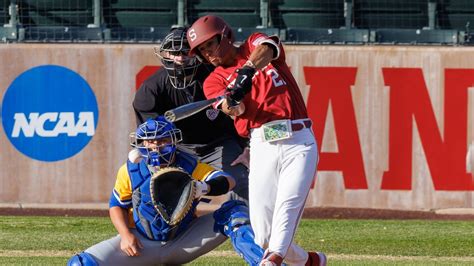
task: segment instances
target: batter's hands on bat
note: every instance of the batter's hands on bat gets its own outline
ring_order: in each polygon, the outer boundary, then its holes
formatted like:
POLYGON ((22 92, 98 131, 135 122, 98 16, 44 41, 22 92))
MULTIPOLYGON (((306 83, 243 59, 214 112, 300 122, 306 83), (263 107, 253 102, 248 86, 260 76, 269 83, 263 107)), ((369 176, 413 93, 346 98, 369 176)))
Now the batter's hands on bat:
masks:
POLYGON ((238 75, 237 76, 234 86, 230 89, 231 94, 230 92, 229 98, 235 102, 239 102, 243 99, 245 95, 251 91, 252 85, 252 80, 254 73, 255 75, 256 70, 255 68, 247 65, 246 65, 236 71, 238 75))
POLYGON ((138 256, 141 254, 140 253, 139 249, 143 249, 143 245, 140 241, 133 233, 129 232, 129 233, 121 235, 121 240, 120 244, 121 250, 129 256, 138 256))
POLYGON ((250 150, 247 146, 243 151, 243 152, 229 165, 234 166, 240 163, 249 168, 250 152, 250 150))

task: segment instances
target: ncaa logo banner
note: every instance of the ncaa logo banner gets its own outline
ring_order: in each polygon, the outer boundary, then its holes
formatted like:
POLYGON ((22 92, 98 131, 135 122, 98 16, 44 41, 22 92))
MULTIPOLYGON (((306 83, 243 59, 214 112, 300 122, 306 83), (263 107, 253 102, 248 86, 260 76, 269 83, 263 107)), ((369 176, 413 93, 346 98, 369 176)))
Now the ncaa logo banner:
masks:
POLYGON ((95 134, 98 120, 98 107, 96 98, 90 86, 79 74, 62 66, 50 65, 43 65, 25 71, 14 80, 5 93, 2 106, 2 122, 5 133, 10 141, 17 150, 29 157, 37 160, 49 162, 63 160, 73 156, 82 150, 89 142, 95 134))

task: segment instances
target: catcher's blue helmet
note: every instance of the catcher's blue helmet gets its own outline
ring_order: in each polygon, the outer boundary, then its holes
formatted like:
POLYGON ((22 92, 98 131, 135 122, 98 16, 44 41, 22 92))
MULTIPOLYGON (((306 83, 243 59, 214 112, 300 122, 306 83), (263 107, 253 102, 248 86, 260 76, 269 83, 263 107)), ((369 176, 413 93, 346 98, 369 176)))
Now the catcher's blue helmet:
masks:
POLYGON ((144 123, 138 126, 135 132, 130 133, 131 141, 131 146, 139 149, 143 157, 147 159, 146 163, 152 166, 169 165, 173 163, 176 151, 176 144, 182 141, 182 134, 180 129, 176 128, 174 124, 166 120, 162 115, 154 119, 149 119, 144 123))

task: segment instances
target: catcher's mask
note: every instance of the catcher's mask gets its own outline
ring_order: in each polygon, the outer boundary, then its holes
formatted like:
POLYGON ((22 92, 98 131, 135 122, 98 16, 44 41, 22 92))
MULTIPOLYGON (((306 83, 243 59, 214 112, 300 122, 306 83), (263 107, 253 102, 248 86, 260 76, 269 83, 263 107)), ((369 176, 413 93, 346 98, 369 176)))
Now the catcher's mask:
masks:
POLYGON ((160 47, 154 47, 155 55, 160 58, 162 65, 167 71, 170 82, 175 89, 183 89, 191 85, 194 81, 194 77, 200 62, 196 56, 189 56, 190 47, 186 38, 186 28, 182 27, 172 29, 168 35, 164 39, 160 47))
POLYGON ((182 135, 181 130, 176 128, 173 123, 168 122, 164 117, 160 116, 155 119, 149 119, 144 123, 138 126, 135 132, 130 133, 131 142, 131 146, 139 149, 143 157, 147 160, 147 164, 153 166, 167 166, 173 163, 174 161, 176 150, 176 144, 182 141, 182 135))

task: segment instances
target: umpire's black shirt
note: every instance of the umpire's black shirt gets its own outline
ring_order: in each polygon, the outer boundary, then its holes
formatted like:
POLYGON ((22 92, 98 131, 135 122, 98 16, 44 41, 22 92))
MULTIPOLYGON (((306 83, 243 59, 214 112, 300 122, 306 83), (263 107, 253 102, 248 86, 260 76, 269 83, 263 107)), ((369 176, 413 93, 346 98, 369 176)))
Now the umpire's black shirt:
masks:
MULTIPOLYGON (((166 111, 188 103, 206 99, 203 90, 202 86, 206 77, 212 72, 213 67, 202 63, 197 69, 193 84, 184 89, 175 89, 171 84, 169 80, 167 71, 163 68, 161 68, 146 80, 145 80, 136 93, 133 103, 136 118, 137 126, 143 123, 149 118, 154 118, 165 113, 166 111)), ((182 132, 184 144, 208 144, 224 137, 237 137, 233 121, 230 117, 219 111, 210 107, 200 112, 175 123, 175 124, 182 132)))

